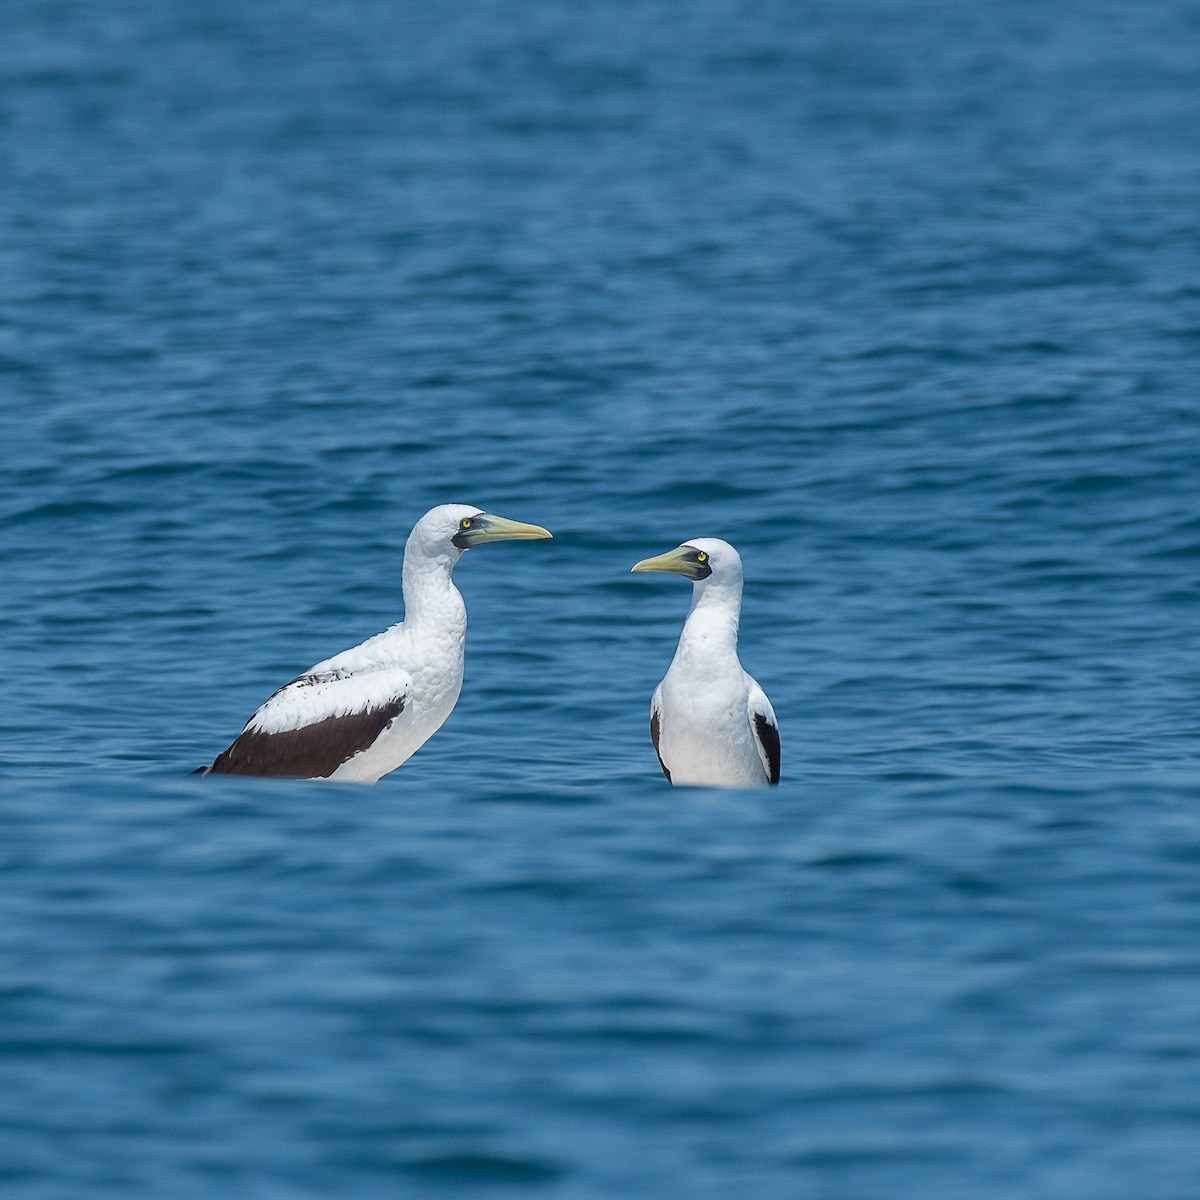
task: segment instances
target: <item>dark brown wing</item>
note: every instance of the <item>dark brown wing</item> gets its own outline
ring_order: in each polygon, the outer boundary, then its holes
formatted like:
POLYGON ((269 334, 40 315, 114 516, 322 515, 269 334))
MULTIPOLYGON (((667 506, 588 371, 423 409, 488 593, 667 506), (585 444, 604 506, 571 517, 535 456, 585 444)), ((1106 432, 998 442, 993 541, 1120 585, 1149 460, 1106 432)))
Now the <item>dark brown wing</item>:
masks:
POLYGON ((353 675, 343 672, 308 673, 273 693, 256 712, 237 739, 213 763, 205 773, 325 779, 356 754, 369 748, 390 724, 403 713, 412 696, 412 679, 403 668, 385 668, 353 675))
POLYGON ((778 726, 764 713, 756 711, 753 715, 754 730, 761 748, 760 754, 764 759, 770 785, 779 785, 781 770, 781 744, 778 726))
POLYGON ((405 699, 402 695, 389 704, 365 711, 331 717, 297 729, 269 733, 248 728, 214 761, 207 773, 304 778, 327 778, 351 757, 371 746, 391 721, 404 711, 405 699))
POLYGON ((659 750, 660 738, 660 714, 656 704, 652 704, 650 724, 651 739, 662 770, 667 780, 671 783, 671 775, 665 763, 659 750))

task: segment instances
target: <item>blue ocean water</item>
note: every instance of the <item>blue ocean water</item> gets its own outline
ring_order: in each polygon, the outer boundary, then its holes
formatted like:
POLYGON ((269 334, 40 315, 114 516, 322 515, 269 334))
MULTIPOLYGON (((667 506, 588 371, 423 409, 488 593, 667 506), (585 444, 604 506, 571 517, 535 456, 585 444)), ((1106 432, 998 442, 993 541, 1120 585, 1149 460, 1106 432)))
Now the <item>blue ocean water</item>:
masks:
POLYGON ((1200 146, 1200 11, 1194 3, 702 0, 450 5, 10 0, 0 56, 0 610, 4 663, 0 717, 0 1181, 19 1200, 107 1197, 686 1197, 690 1200, 1193 1200, 1200 1195, 1200 504, 1200 146), (466 688, 451 721, 411 762, 373 789, 187 776, 224 746, 267 693, 306 666, 398 620, 402 543, 427 506, 452 499, 553 528, 555 542, 479 549, 456 572, 470 611, 466 688), (742 659, 771 695, 783 731, 784 783, 770 794, 669 790, 649 746, 646 711, 687 609, 685 584, 627 574, 633 561, 700 534, 730 539, 747 564, 742 659))

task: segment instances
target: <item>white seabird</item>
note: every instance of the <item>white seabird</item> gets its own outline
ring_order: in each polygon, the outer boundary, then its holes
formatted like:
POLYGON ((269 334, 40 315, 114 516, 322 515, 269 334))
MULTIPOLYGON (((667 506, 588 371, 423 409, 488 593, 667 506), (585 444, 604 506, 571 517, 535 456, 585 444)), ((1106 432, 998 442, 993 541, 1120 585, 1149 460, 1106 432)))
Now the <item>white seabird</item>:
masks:
POLYGON ((693 581, 693 599, 672 663, 652 697, 650 729, 653 743, 666 778, 674 785, 740 787, 778 785, 782 751, 775 713, 762 688, 740 665, 737 648, 743 581, 741 557, 733 546, 719 539, 698 537, 663 555, 639 561, 631 571, 677 573, 693 581))
POLYGON ((415 524, 406 545, 401 577, 406 619, 374 637, 317 664, 270 696, 254 713, 239 736, 202 773, 319 778, 371 783, 400 766, 444 723, 458 699, 463 678, 466 613, 463 597, 452 582, 452 570, 464 551, 487 542, 549 538, 553 535, 539 526, 511 521, 465 505, 441 505, 430 510, 415 524))

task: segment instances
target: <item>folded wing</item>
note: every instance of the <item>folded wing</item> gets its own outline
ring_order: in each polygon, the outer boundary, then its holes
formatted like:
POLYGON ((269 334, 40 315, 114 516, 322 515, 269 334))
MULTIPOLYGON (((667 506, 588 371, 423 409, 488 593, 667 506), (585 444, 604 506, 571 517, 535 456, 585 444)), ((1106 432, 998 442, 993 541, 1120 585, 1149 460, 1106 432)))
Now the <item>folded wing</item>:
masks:
POLYGON ((751 686, 748 702, 748 714, 753 739, 768 782, 772 785, 779 784, 781 768, 781 744, 777 721, 770 702, 756 681, 750 680, 751 686))
POLYGON ((661 686, 654 691, 651 708, 650 730, 652 741, 657 756, 664 774, 669 782, 671 782, 671 774, 664 761, 660 749, 660 745, 662 722, 661 686))
POLYGON ((331 670, 309 672, 279 689, 254 713, 237 739, 213 763, 206 773, 305 778, 326 778, 355 755, 367 749, 398 722, 411 718, 413 680, 407 671, 397 667, 352 674, 331 670))

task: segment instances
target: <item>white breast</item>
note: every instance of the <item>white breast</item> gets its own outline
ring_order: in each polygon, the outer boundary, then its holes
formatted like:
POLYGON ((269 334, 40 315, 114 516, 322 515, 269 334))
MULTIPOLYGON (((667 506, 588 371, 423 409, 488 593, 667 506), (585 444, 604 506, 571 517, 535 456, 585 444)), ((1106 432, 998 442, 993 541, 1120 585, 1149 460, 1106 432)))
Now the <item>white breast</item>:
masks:
POLYGON ((654 698, 660 712, 660 735, 659 752, 674 784, 700 786, 754 787, 767 785, 767 780, 755 745, 747 712, 749 689, 743 681, 720 682, 711 678, 681 676, 672 670, 665 678, 654 698))
MULTIPOLYGON (((415 753, 441 726, 453 710, 460 694, 464 672, 464 629, 454 625, 445 629, 413 629, 399 625, 355 650, 366 650, 380 662, 405 668, 413 681, 412 701, 407 719, 399 720, 381 734, 371 747, 354 756, 335 771, 331 778, 344 781, 371 782, 394 770, 415 753)), ((328 661, 335 665, 341 656, 328 661)))

